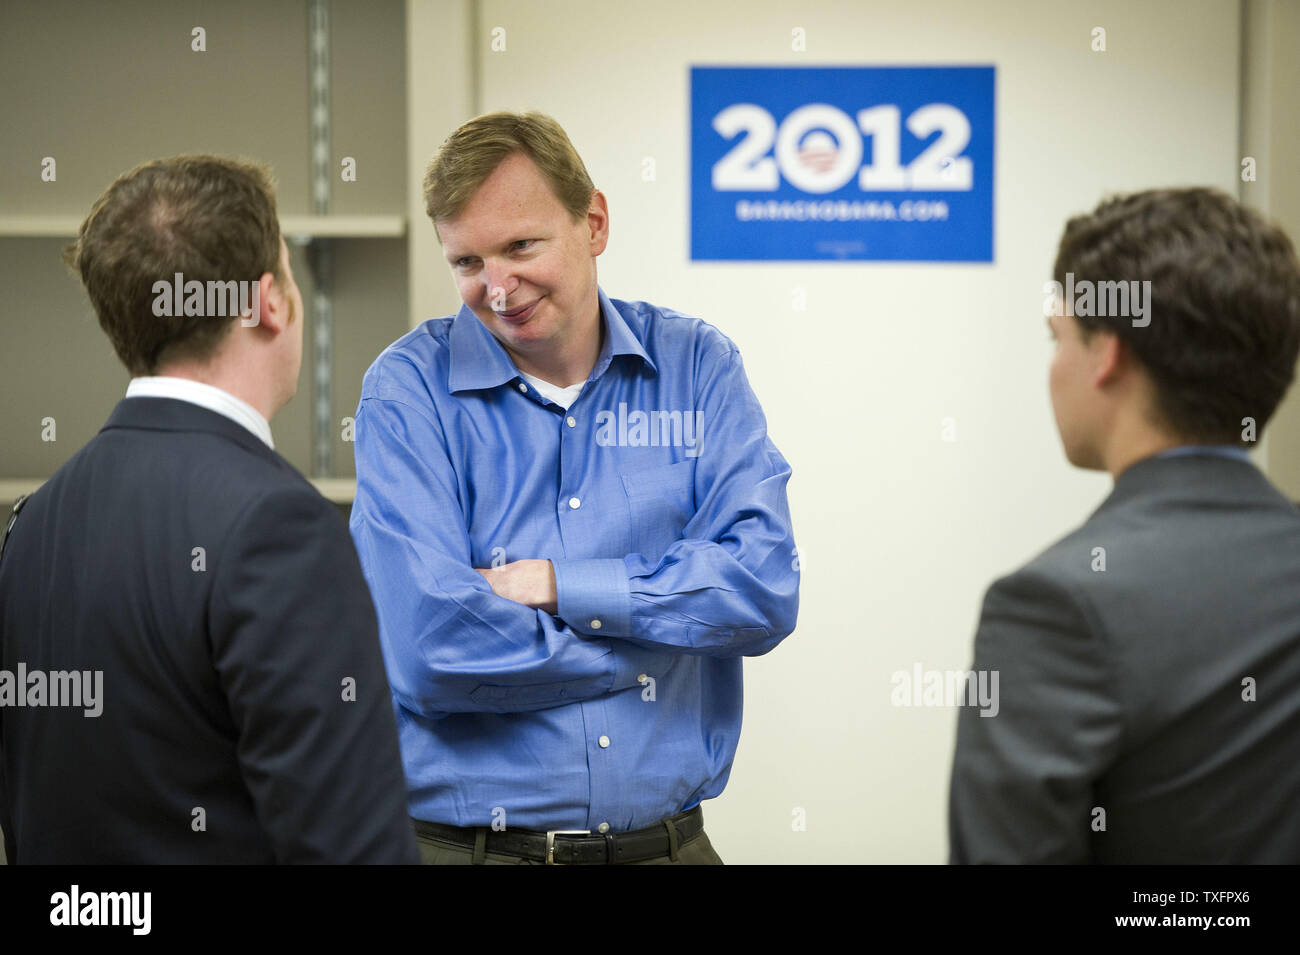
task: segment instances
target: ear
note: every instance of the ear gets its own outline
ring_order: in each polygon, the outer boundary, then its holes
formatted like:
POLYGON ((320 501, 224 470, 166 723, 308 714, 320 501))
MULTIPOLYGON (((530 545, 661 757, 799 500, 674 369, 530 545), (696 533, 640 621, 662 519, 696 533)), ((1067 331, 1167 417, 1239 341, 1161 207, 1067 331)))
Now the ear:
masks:
POLYGON ((587 223, 590 235, 590 252, 593 257, 600 255, 606 248, 609 235, 609 215, 606 198, 600 190, 594 190, 587 215, 587 223))
POLYGON ((247 316, 241 319, 241 323, 250 326, 257 326, 272 334, 278 334, 286 329, 289 316, 289 302, 287 297, 276 283, 272 274, 268 272, 262 275, 255 288, 259 298, 256 309, 251 317, 247 316))
POLYGON ((1093 363, 1093 383, 1095 387, 1103 387, 1115 383, 1128 365, 1127 351, 1119 335, 1108 331, 1095 331, 1090 346, 1093 363))

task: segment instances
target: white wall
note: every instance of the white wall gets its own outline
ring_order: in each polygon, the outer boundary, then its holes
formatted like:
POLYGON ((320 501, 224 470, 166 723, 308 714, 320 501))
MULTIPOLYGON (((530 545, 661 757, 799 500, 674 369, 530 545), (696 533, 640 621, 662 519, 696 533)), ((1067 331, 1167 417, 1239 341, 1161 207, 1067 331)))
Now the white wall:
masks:
POLYGON ((614 298, 643 299, 704 317, 738 342, 777 446, 792 464, 791 503, 804 570, 799 627, 773 654, 746 662, 747 714, 728 791, 705 807, 708 831, 726 862, 943 862, 947 852, 946 799, 956 712, 892 707, 890 675, 897 670, 968 667, 981 596, 989 583, 1083 520, 1108 492, 1109 478, 1071 469, 1058 445, 1045 387, 1050 348, 1042 315, 1043 288, 1065 218, 1091 208, 1106 192, 1205 183, 1236 193, 1240 30, 1238 4, 1211 0, 1088 3, 936 2, 924 4, 749 1, 742 5, 660 0, 653 4, 483 1, 473 10, 478 111, 543 109, 564 125, 611 204, 612 240, 598 266, 602 285, 614 298), (989 65, 997 65, 996 262, 989 265, 691 264, 688 260, 688 70, 691 65, 989 65), (1090 32, 1097 25, 1107 30, 1107 52, 1092 53, 1090 32), (506 27, 507 51, 489 52, 490 30, 506 27), (791 28, 806 29, 807 53, 790 51, 791 28), (940 421, 956 418, 957 441, 940 440, 940 421), (656 158, 658 181, 640 179, 645 156, 656 158), (792 310, 794 288, 806 288, 807 311, 792 310), (793 809, 806 810, 807 831, 792 831, 793 809))
MULTIPOLYGON (((1300 118, 1294 106, 1300 85, 1300 61, 1294 53, 1300 44, 1300 5, 1291 0, 1247 0, 1244 6, 1245 56, 1243 75, 1242 155, 1256 160, 1256 179, 1240 184, 1240 199, 1275 220, 1300 244, 1300 183, 1295 175, 1295 157, 1300 151, 1300 118)), ((1269 424, 1258 459, 1272 481, 1293 500, 1300 500, 1300 389, 1292 387, 1269 424)))

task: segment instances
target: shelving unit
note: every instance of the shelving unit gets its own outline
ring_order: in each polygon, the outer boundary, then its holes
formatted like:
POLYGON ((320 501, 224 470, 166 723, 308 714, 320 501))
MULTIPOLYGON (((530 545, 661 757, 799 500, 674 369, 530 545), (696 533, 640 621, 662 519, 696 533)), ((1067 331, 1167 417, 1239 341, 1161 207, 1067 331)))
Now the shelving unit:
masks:
MULTIPOLYGON (((339 215, 335 216, 289 215, 281 217, 281 231, 286 238, 300 241, 318 238, 403 238, 406 233, 406 218, 401 215, 339 215)), ((65 215, 40 216, 33 215, 0 215, 0 237, 21 238, 75 238, 84 217, 65 215)))
POLYGON ((0 510, 37 487, 99 431, 130 380, 97 322, 84 291, 59 258, 99 195, 121 172, 153 157, 206 152, 267 162, 275 175, 281 225, 306 310, 303 365, 296 396, 271 422, 276 448, 330 500, 347 506, 355 490, 352 444, 342 439, 342 420, 355 414, 363 375, 378 353, 410 328, 412 196, 408 173, 407 10, 406 2, 265 4, 255 0, 232 0, 202 12, 210 45, 202 54, 189 49, 194 10, 166 5, 127 8, 54 0, 11 10, 0 46, 6 76, 18 80, 6 91, 0 166, 8 174, 0 205, 0 321, 6 337, 0 360, 5 413, 0 418, 0 510), (56 159, 57 176, 47 183, 41 175, 46 156, 56 159), (44 440, 43 421, 57 423, 57 441, 44 440), (341 175, 345 159, 356 171, 355 179, 341 175))

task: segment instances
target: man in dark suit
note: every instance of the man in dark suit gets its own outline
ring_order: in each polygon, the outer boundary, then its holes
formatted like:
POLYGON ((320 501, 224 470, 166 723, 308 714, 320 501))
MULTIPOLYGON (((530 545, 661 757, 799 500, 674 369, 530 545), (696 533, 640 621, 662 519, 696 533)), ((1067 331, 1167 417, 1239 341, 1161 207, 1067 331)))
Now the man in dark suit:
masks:
POLYGON ((301 362, 304 310, 280 233, 269 176, 260 166, 190 155, 145 164, 121 176, 97 201, 66 257, 81 275, 102 326, 134 378, 100 433, 23 504, 0 556, 0 821, 10 863, 417 862, 396 735, 371 599, 343 519, 273 447, 268 420, 294 395, 301 362))
POLYGON ((1000 674, 998 706, 960 710, 950 794, 951 862, 1300 863, 1300 514, 1245 455, 1290 385, 1300 344, 1300 266, 1287 235, 1217 190, 1187 189, 1146 192, 1107 201, 1067 224, 1056 261, 1051 327, 1058 344, 1050 375, 1051 399, 1067 458, 1077 466, 1111 472, 1115 489, 1083 526, 989 589, 975 641, 974 670, 1000 674))

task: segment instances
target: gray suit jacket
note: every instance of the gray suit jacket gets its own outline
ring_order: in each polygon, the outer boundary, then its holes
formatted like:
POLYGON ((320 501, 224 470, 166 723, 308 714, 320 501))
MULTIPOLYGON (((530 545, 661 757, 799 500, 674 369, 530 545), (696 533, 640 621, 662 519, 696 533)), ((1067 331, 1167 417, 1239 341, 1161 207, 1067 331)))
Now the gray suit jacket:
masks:
POLYGON ((975 645, 974 669, 999 671, 997 716, 985 717, 972 705, 960 708, 949 807, 952 863, 1016 862, 1187 863, 1300 863, 1300 512, 1251 464, 1222 457, 1191 455, 1143 460, 1118 476, 1113 492, 1085 524, 1016 572, 995 582, 986 595, 975 645))

